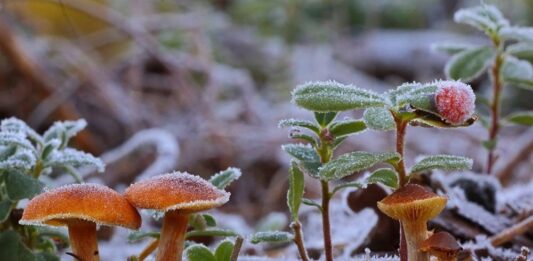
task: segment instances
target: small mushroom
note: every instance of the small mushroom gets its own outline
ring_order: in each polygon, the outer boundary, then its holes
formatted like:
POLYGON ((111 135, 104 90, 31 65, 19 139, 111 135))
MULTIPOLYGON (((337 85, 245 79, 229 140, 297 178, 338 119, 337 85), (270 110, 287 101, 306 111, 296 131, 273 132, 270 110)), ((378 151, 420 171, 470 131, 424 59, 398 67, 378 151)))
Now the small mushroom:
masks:
POLYGON ((422 252, 418 250, 420 245, 427 237, 427 221, 438 215, 445 207, 447 200, 445 197, 439 196, 423 187, 415 184, 407 184, 382 200, 378 202, 378 208, 385 214, 394 219, 399 220, 405 233, 408 251, 408 259, 411 261, 425 261, 429 260, 427 253, 422 252))
POLYGON ((132 229, 138 229, 141 224, 141 217, 137 211, 125 198, 115 191, 105 186, 96 184, 74 184, 61 187, 48 191, 37 196, 30 200, 23 213, 20 224, 29 225, 67 226, 72 250, 77 259, 85 261, 98 261, 99 257, 98 246, 96 234, 96 225, 120 226, 132 229))
POLYGON ((151 209, 165 212, 158 250, 157 256, 156 260, 161 261, 177 260, 181 261, 183 249, 183 245, 187 228, 189 215, 193 213, 202 211, 217 207, 222 205, 228 201, 230 194, 217 188, 202 178, 187 173, 175 172, 153 177, 149 179, 138 182, 126 189, 125 196, 130 203, 136 207, 144 209, 151 209))
POLYGON ((453 261, 457 260, 457 256, 460 250, 462 249, 454 237, 450 234, 446 232, 439 232, 434 234, 422 242, 420 246, 420 251, 428 253, 436 257, 438 261, 453 261))

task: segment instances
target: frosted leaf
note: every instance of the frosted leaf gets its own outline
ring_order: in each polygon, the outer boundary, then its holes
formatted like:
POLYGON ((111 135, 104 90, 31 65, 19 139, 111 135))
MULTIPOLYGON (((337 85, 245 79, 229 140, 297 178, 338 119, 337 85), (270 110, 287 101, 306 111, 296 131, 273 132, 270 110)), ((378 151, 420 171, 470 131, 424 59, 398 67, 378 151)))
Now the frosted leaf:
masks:
POLYGON ((190 246, 185 250, 185 256, 186 254, 188 260, 191 261, 216 261, 215 257, 207 247, 201 244, 194 244, 190 246))
POLYGON ((434 95, 437 89, 436 85, 433 83, 428 84, 424 84, 408 85, 403 85, 397 88, 398 92, 399 93, 395 93, 395 106, 402 107, 407 105, 411 105, 415 107, 424 109, 428 110, 431 106, 431 96, 434 95))
POLYGON ((533 28, 529 27, 505 27, 500 30, 500 37, 507 39, 516 40, 526 42, 533 42, 533 28))
POLYGON ((366 179, 367 184, 368 183, 380 183, 389 187, 394 188, 398 188, 398 174, 395 170, 388 168, 381 168, 376 170, 366 179))
POLYGON ((369 108, 365 110, 363 117, 365 123, 367 127, 374 130, 383 131, 392 130, 396 128, 396 124, 392 115, 388 109, 384 108, 369 108))
POLYGON ((469 49, 473 48, 478 47, 478 46, 466 43, 448 42, 445 42, 441 43, 436 43, 431 45, 431 49, 438 52, 441 52, 453 55, 466 50, 469 49))
POLYGON ((465 157, 450 155, 433 155, 429 156, 424 156, 420 157, 416 164, 410 169, 410 174, 413 174, 433 169, 452 170, 464 170, 472 168, 473 160, 465 157))
POLYGON ((474 7, 463 9, 458 10, 454 15, 454 21, 458 23, 462 23, 470 25, 486 32, 490 32, 495 31, 504 26, 508 26, 509 22, 505 19, 501 13, 495 6, 489 5, 483 5, 474 7))
POLYGON ((304 177, 302 172, 294 161, 291 161, 291 165, 289 169, 289 188, 287 194, 287 204, 293 220, 298 220, 298 216, 299 210, 304 193, 305 184, 304 181, 304 177))
POLYGON ((288 242, 292 240, 293 240, 294 236, 290 233, 281 231, 267 231, 263 232, 258 232, 254 234, 250 237, 250 242, 254 244, 260 243, 262 242, 275 243, 279 243, 288 242))
POLYGON ((505 82, 507 80, 518 79, 531 79, 533 75, 533 66, 527 61, 518 59, 512 56, 506 56, 501 70, 501 74, 505 82))
POLYGON ((311 130, 316 133, 320 132, 319 128, 316 124, 312 122, 307 120, 291 119, 284 119, 279 122, 278 126, 279 128, 288 127, 296 127, 305 128, 311 130))
POLYGON ((387 93, 388 97, 392 104, 399 106, 402 104, 398 104, 398 99, 397 101, 398 96, 407 94, 423 86, 422 85, 422 84, 415 82, 411 83, 405 83, 401 85, 394 89, 390 89, 387 93))
POLYGON ((298 86, 292 93, 292 99, 294 103, 303 108, 317 112, 330 112, 381 106, 385 105, 385 100, 378 94, 371 91, 358 88, 352 85, 346 85, 333 81, 328 81, 324 82, 311 82, 298 86))
POLYGON ((481 46, 483 47, 474 48, 466 50, 455 55, 448 61, 445 67, 445 73, 448 79, 461 80, 465 82, 469 82, 475 79, 481 75, 488 67, 493 59, 495 52, 494 48, 487 46, 481 46))
POLYGON ((396 152, 376 153, 357 151, 342 155, 319 168, 319 176, 321 180, 328 181, 340 179, 354 173, 371 167, 378 163, 396 161, 400 159, 400 155, 396 152))
POLYGON ((75 168, 86 167, 95 167, 98 172, 103 172, 105 168, 104 163, 99 159, 88 153, 73 149, 69 148, 65 148, 65 149, 51 153, 47 162, 46 163, 47 166, 58 167, 67 166, 71 166, 75 168))
POLYGON ((13 117, 2 120, 0 124, 0 131, 3 132, 8 132, 22 134, 39 143, 42 143, 42 137, 38 134, 24 122, 21 120, 14 117, 13 117))
POLYGON ((231 167, 223 171, 221 171, 212 176, 209 180, 209 182, 219 189, 223 189, 225 188, 233 182, 239 179, 241 175, 241 169, 231 167))
POLYGON ((533 43, 520 42, 508 46, 506 49, 505 53, 521 59, 529 60, 533 59, 533 43))
POLYGON ((341 120, 343 121, 338 121, 332 124, 329 129, 331 134, 333 134, 336 138, 340 138, 349 136, 355 134, 360 133, 366 129, 366 126, 364 121, 358 120, 341 120))
POLYGON ((0 132, 0 145, 7 146, 14 145, 31 151, 36 154, 36 150, 34 146, 26 139, 24 135, 7 132, 0 132))
POLYGON ((8 157, 4 160, 0 161, 0 169, 17 169, 30 170, 35 165, 36 159, 35 154, 30 151, 26 149, 18 149, 14 154, 8 157))
POLYGON ((302 167, 302 170, 312 177, 315 178, 319 178, 318 173, 318 169, 321 165, 320 158, 316 152, 311 146, 302 144, 286 144, 282 145, 282 149, 291 156, 298 160, 299 165, 302 167))
POLYGON ((54 124, 44 133, 43 137, 45 141, 52 140, 50 139, 57 138, 63 140, 63 134, 65 139, 64 144, 68 143, 70 139, 87 126, 87 123, 84 119, 80 119, 75 121, 60 121, 54 122, 54 124))

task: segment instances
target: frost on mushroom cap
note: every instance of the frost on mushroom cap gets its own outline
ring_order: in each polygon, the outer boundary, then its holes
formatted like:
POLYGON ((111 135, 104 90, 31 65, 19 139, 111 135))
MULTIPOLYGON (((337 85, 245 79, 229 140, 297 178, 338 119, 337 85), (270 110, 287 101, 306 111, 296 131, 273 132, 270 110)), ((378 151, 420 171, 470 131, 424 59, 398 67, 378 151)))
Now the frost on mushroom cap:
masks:
POLYGON ((146 180, 141 181, 131 185, 126 189, 125 194, 126 199, 136 207, 146 209, 152 209, 162 211, 179 210, 188 213, 197 212, 221 206, 229 200, 230 193, 217 188, 207 181, 197 176, 181 172, 175 172, 167 174, 159 175, 146 180))
POLYGON ((464 123, 467 120, 472 117, 475 109, 475 95, 470 85, 457 81, 440 81, 436 82, 437 90, 435 97, 435 103, 439 114, 448 122, 452 124, 457 125, 464 123))
POLYGON ((424 252, 429 252, 436 256, 444 256, 448 257, 457 255, 457 254, 461 249, 461 247, 453 236, 446 232, 439 232, 434 234, 427 239, 422 242, 420 246, 420 250, 424 252))
POLYGON ((73 184, 60 187, 41 194, 33 198, 28 204, 19 223, 25 225, 41 225, 60 226, 67 225, 70 219, 79 219, 93 222, 100 225, 121 226, 132 229, 138 229, 141 224, 141 217, 137 211, 125 198, 115 191, 105 186, 97 184, 73 184))
POLYGON ((427 220, 431 219, 438 215, 445 207, 447 199, 434 193, 419 185, 413 184, 408 184, 378 202, 378 208, 385 214, 394 219, 406 221, 427 220))

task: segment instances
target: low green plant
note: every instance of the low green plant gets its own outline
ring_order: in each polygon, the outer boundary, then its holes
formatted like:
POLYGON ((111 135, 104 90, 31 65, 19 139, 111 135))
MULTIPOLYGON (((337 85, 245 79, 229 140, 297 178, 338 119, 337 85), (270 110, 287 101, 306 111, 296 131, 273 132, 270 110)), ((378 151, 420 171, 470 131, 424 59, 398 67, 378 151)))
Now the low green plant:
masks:
POLYGON ((0 126, 0 255, 3 260, 59 260, 57 253, 57 245, 68 245, 68 237, 58 230, 31 226, 23 226, 18 223, 22 213, 19 202, 26 199, 31 199, 42 191, 51 174, 70 174, 78 183, 83 182, 76 170, 85 167, 94 167, 101 173, 104 169, 103 162, 90 154, 68 147, 69 141, 73 137, 86 126, 85 120, 55 122, 44 134, 40 135, 20 120, 15 118, 9 118, 1 121, 0 126))
POLYGON ((255 239, 269 241, 288 241, 292 240, 297 244, 302 260, 308 260, 298 215, 299 208, 302 203, 316 207, 322 213, 324 241, 324 249, 326 260, 333 260, 330 231, 329 214, 329 202, 336 192, 347 187, 363 188, 370 183, 380 183, 393 189, 403 187, 418 174, 433 169, 459 170, 472 168, 472 160, 463 157, 450 155, 439 155, 425 156, 409 169, 405 168, 404 157, 405 134, 408 125, 428 127, 449 128, 468 126, 474 122, 477 117, 473 114, 475 97, 469 85, 460 82, 442 81, 425 84, 415 83, 404 84, 384 94, 380 94, 351 85, 346 85, 331 81, 307 83, 297 87, 292 94, 293 102, 300 107, 314 112, 315 121, 293 119, 280 121, 280 127, 291 127, 290 137, 308 143, 283 145, 282 149, 292 157, 289 179, 288 204, 291 213, 293 233, 283 232, 269 232, 255 239), (334 154, 336 148, 349 136, 359 133, 367 129, 382 131, 396 130, 396 150, 389 152, 375 152, 357 151, 339 155, 334 154), (304 198, 304 173, 321 183, 322 199, 320 203, 304 198), (371 173, 356 181, 344 182, 340 179, 358 172, 367 170, 380 163, 386 163, 390 167, 374 169, 371 173), (348 110, 365 110, 363 119, 348 119, 336 120, 338 113, 348 110))
POLYGON ((476 45, 460 43, 440 43, 435 45, 435 49, 453 55, 446 65, 445 70, 446 76, 451 79, 460 79, 466 82, 472 81, 487 73, 492 85, 492 97, 482 97, 480 104, 488 107, 488 114, 481 117, 483 126, 487 128, 488 136, 483 145, 487 150, 486 173, 492 174, 497 157, 495 150, 497 148, 499 132, 503 124, 513 124, 533 126, 533 111, 513 112, 502 118, 501 111, 502 90, 507 86, 521 88, 527 90, 533 90, 533 41, 533 27, 513 26, 494 5, 481 5, 459 10, 454 15, 455 22, 469 25, 483 32, 490 41, 491 45, 476 45))

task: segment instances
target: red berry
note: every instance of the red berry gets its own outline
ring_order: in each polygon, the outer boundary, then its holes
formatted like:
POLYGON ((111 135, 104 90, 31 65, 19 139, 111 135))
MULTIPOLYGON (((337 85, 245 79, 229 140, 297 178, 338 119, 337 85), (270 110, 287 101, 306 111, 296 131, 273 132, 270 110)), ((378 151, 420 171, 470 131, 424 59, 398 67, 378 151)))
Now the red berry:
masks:
POLYGON ((470 85, 457 81, 442 81, 437 83, 438 88, 435 97, 435 101, 438 112, 448 123, 456 125, 464 123, 467 119, 471 118, 475 108, 475 95, 470 85))

